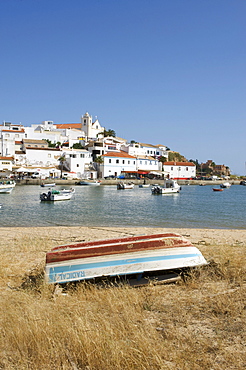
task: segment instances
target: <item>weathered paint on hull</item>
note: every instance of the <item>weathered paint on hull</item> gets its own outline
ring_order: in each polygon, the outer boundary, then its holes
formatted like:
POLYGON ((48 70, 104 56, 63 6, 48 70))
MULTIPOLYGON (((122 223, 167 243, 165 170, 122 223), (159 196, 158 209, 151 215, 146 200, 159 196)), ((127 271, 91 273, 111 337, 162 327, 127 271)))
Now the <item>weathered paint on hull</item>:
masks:
POLYGON ((149 271, 160 271, 201 265, 206 264, 206 261, 198 249, 191 244, 188 240, 177 234, 162 234, 136 237, 132 237, 90 242, 81 243, 73 245, 61 246, 55 248, 46 254, 46 275, 49 283, 64 283, 73 281, 90 279, 103 276, 115 276, 131 274, 137 274, 149 271))
POLYGON ((115 276, 131 274, 138 274, 147 271, 160 271, 202 265, 207 263, 196 247, 188 247, 186 248, 162 249, 160 250, 130 253, 126 253, 123 255, 115 255, 85 258, 67 261, 46 265, 46 274, 50 283, 62 283, 80 280, 90 279, 102 276, 115 276))

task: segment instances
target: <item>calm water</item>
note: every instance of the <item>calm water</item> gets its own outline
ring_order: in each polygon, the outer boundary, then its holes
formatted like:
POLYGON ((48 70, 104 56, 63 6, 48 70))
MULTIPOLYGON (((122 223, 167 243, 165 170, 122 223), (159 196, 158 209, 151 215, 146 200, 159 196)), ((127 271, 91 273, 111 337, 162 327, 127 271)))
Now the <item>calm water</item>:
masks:
MULTIPOLYGON (((182 186, 181 194, 171 195, 151 195, 151 188, 140 188, 136 185, 134 190, 117 190, 115 186, 75 186, 76 192, 72 200, 50 203, 40 202, 39 195, 43 188, 33 185, 16 186, 11 194, 0 194, 0 202, 3 206, 0 210, 0 227, 11 226, 53 226, 57 225, 72 226, 114 226, 125 227, 134 226, 157 227, 224 228, 246 229, 246 186, 234 185, 222 192, 213 192, 211 185, 203 186, 182 186)), ((56 188, 61 189, 61 185, 56 188)))

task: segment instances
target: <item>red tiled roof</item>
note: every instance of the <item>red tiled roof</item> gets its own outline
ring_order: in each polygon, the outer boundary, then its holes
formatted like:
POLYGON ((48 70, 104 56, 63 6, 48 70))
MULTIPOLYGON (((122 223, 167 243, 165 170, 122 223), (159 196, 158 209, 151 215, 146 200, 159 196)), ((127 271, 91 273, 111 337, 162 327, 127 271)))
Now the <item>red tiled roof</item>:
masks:
POLYGON ((26 131, 24 129, 18 130, 13 130, 9 129, 11 130, 5 129, 1 130, 3 132, 12 132, 19 133, 23 133, 26 131))
POLYGON ((165 165, 180 166, 194 166, 196 165, 192 162, 179 162, 172 161, 168 162, 164 162, 163 164, 165 167, 165 165))
POLYGON ((131 158, 136 159, 135 157, 130 155, 126 152, 122 151, 118 152, 109 152, 101 156, 106 157, 120 157, 131 158))
POLYGON ((14 160, 14 157, 4 157, 0 156, 0 160, 10 160, 10 161, 14 160))
POLYGON ((55 126, 59 129, 80 129, 82 128, 82 124, 80 123, 68 123, 64 124, 55 124, 55 126))

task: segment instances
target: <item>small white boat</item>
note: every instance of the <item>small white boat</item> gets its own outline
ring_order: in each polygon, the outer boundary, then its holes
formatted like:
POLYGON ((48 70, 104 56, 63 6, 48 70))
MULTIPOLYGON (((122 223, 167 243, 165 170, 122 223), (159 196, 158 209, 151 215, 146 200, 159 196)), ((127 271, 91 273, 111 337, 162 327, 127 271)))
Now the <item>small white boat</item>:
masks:
POLYGON ((130 182, 126 183, 122 182, 120 182, 117 184, 117 188, 118 190, 129 189, 133 189, 134 187, 134 183, 130 182))
POLYGON ((41 193, 40 196, 40 200, 43 201, 55 201, 70 200, 72 197, 75 191, 75 189, 71 189, 64 189, 60 191, 56 190, 50 190, 46 193, 41 193))
POLYGON ((153 186, 151 190, 152 190, 152 194, 173 194, 178 193, 181 191, 181 187, 178 184, 176 180, 169 179, 165 179, 167 180, 164 180, 164 185, 163 187, 158 185, 153 186))
POLYGON ((223 188, 230 188, 231 186, 232 185, 228 182, 227 182, 220 184, 220 187, 223 188))
POLYGON ((56 185, 56 183, 43 183, 39 186, 44 187, 55 187, 56 185))
POLYGON ((15 181, 11 180, 6 180, 8 181, 0 181, 0 193, 10 193, 14 188, 16 184, 15 181))
POLYGON ((96 241, 85 242, 74 244, 59 246, 54 248, 46 254, 46 278, 49 283, 61 283, 105 277, 131 276, 138 279, 149 273, 156 274, 169 271, 178 270, 188 267, 194 267, 208 264, 200 251, 181 235, 172 233, 164 233, 166 234, 147 235, 96 241))
POLYGON ((92 181, 88 180, 83 180, 79 182, 75 185, 87 185, 96 186, 100 186, 100 181, 98 180, 90 180, 92 181))
POLYGON ((146 188, 150 187, 150 184, 139 184, 139 188, 146 188))

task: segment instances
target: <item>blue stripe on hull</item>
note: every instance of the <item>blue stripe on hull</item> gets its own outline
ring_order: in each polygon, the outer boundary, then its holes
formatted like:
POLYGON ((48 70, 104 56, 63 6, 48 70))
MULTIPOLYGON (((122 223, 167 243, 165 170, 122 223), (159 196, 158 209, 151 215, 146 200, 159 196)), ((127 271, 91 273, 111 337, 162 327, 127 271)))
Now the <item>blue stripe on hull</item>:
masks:
MULTIPOLYGON (((78 280, 86 279, 85 272, 84 270, 93 269, 100 269, 110 267, 116 267, 147 263, 154 262, 169 260, 186 259, 191 258, 195 258, 204 257, 199 253, 191 253, 189 254, 184 254, 164 256, 143 257, 139 258, 123 259, 119 260, 107 261, 100 261, 92 263, 64 265, 61 265, 52 267, 46 266, 49 278, 49 282, 53 283, 56 282, 66 282, 78 280)), ((124 274, 126 273, 116 273, 115 275, 124 274)), ((87 278, 93 278, 92 276, 87 278)))

